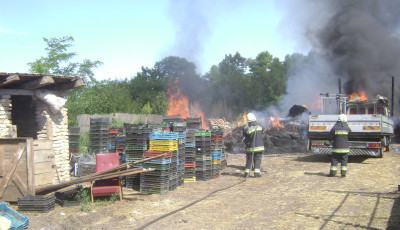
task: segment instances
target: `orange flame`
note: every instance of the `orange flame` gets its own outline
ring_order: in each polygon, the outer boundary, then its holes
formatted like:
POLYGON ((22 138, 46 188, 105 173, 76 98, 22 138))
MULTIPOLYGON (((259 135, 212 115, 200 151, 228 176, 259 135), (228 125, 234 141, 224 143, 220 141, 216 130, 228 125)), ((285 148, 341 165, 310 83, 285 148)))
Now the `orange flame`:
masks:
POLYGON ((237 127, 242 126, 246 124, 247 124, 247 112, 244 112, 242 116, 238 118, 237 119, 237 127))
POLYGON ((276 119, 275 117, 270 117, 269 120, 269 125, 270 129, 273 128, 277 129, 278 130, 283 127, 284 127, 284 124, 279 121, 279 117, 277 115, 276 119))
POLYGON ((176 115, 180 115, 181 119, 184 119, 190 117, 200 117, 202 121, 202 128, 204 129, 208 129, 207 125, 205 121, 205 117, 198 102, 194 102, 192 106, 188 106, 190 105, 188 97, 182 93, 182 91, 178 86, 178 80, 175 80, 174 84, 170 84, 170 85, 167 91, 168 101, 168 108, 167 115, 170 116, 176 115))
POLYGON ((181 118, 185 118, 189 116, 189 106, 188 108, 189 101, 186 95, 183 94, 181 90, 177 85, 178 81, 176 79, 175 84, 171 84, 167 91, 168 101, 168 108, 167 115, 170 116, 177 115, 181 115, 181 118))
POLYGON ((362 101, 368 100, 368 96, 367 98, 365 91, 361 90, 362 91, 354 92, 353 93, 349 95, 349 99, 351 99, 357 96, 360 97, 361 102, 362 101))

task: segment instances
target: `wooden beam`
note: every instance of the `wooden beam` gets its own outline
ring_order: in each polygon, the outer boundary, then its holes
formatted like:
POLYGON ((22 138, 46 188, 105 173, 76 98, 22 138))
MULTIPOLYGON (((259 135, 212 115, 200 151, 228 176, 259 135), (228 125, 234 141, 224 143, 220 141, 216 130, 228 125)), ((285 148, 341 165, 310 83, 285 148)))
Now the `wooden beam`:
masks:
POLYGON ((22 84, 20 87, 20 88, 25 89, 37 89, 45 86, 50 84, 54 84, 55 82, 53 78, 49 76, 45 76, 32 80, 22 84))
MULTIPOLYGON (((35 95, 35 90, 17 89, 0 89, 0 96, 3 95, 11 95, 30 96, 35 95)), ((68 93, 65 91, 48 90, 48 92, 53 94, 55 95, 64 96, 68 96, 68 93)))
POLYGON ((65 83, 61 83, 57 84, 57 85, 56 89, 59 90, 68 90, 79 87, 84 86, 86 85, 85 81, 82 79, 76 79, 74 80, 73 80, 69 82, 65 83))
POLYGON ((0 89, 0 95, 17 95, 30 96, 34 95, 34 91, 32 90, 13 89, 0 89))
POLYGON ((7 77, 0 83, 0 87, 2 87, 6 85, 11 84, 15 82, 18 82, 20 79, 18 75, 14 74, 15 75, 11 75, 7 77))
POLYGON ((46 186, 37 188, 36 190, 36 194, 45 194, 56 191, 63 188, 73 185, 87 182, 105 179, 109 179, 117 177, 131 175, 141 173, 154 171, 156 169, 154 169, 133 168, 124 171, 120 171, 108 174, 100 175, 91 177, 79 178, 80 179, 73 180, 59 184, 46 186))

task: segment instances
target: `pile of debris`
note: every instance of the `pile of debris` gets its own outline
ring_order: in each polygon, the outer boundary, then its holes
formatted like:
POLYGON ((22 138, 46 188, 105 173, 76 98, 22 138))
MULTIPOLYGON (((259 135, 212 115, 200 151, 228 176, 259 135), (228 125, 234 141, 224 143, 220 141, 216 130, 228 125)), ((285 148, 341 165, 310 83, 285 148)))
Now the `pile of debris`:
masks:
POLYGON ((225 120, 225 118, 209 118, 208 121, 210 129, 217 129, 222 130, 224 134, 229 133, 231 132, 232 128, 231 123, 225 120))
MULTIPOLYGON (((270 123, 264 129, 263 136, 265 148, 265 154, 295 153, 303 153, 308 152, 307 147, 308 140, 307 135, 308 127, 307 110, 305 107, 296 105, 291 108, 287 117, 282 119, 270 118, 270 123)), ((243 142, 243 126, 240 126, 232 130, 232 132, 225 136, 224 141, 227 153, 245 153, 245 146, 243 142)))
MULTIPOLYGON (((273 127, 265 130, 263 134, 264 143, 265 147, 265 154, 292 153, 303 153, 307 152, 307 125, 305 124, 294 121, 283 121, 283 127, 277 128, 273 127)), ((243 142, 243 126, 232 129, 232 133, 228 134, 224 139, 225 146, 227 152, 232 153, 245 153, 245 146, 243 142)))

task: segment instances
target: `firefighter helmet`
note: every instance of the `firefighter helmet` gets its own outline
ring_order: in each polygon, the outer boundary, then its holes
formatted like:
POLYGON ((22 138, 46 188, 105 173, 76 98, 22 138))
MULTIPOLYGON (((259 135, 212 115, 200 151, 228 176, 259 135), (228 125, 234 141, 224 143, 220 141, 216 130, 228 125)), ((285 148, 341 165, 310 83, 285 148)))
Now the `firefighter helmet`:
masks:
POLYGON ((256 121, 256 118, 254 114, 253 113, 249 113, 248 112, 247 117, 248 122, 252 122, 256 121))
POLYGON ((347 122, 347 116, 344 114, 340 114, 338 120, 343 122, 347 122))

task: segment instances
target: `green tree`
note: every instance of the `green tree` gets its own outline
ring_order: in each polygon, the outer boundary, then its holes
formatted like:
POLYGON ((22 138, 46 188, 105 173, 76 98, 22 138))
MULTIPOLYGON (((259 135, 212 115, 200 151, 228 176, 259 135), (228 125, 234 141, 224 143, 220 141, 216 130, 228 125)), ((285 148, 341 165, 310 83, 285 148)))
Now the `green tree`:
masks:
POLYGON ((249 76, 251 80, 250 85, 251 90, 249 96, 249 101, 251 101, 253 108, 257 110, 262 110, 266 107, 274 103, 279 99, 281 95, 285 93, 286 83, 286 66, 284 62, 280 62, 278 58, 274 58, 269 52, 265 51, 258 54, 255 60, 249 60, 249 76))

